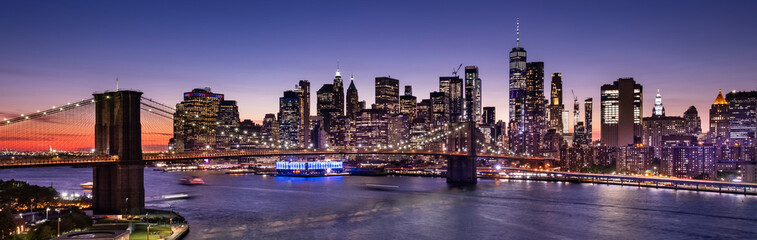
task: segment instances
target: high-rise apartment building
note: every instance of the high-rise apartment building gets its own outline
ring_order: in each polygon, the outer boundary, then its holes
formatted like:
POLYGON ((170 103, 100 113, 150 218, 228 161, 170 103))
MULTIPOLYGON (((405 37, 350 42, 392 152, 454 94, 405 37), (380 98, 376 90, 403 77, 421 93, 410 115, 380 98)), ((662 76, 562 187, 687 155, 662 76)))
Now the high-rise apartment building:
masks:
POLYGON ((613 147, 618 146, 626 146, 641 141, 642 107, 642 102, 643 90, 641 85, 636 83, 633 78, 621 78, 611 84, 606 84, 601 87, 601 140, 602 144, 613 147))
POLYGON ((375 77, 375 102, 377 109, 385 110, 389 113, 395 114, 399 113, 400 109, 399 104, 399 80, 388 77, 375 77))

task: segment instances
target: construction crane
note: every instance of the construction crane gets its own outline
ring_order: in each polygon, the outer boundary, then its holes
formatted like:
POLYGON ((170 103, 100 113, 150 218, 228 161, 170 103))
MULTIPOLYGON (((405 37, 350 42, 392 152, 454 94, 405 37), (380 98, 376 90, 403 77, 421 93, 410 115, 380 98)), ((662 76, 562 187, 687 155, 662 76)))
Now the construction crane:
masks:
POLYGON ((454 69, 453 72, 452 72, 454 76, 458 76, 458 72, 462 66, 462 64, 460 64, 457 68, 457 69, 452 68, 454 69))

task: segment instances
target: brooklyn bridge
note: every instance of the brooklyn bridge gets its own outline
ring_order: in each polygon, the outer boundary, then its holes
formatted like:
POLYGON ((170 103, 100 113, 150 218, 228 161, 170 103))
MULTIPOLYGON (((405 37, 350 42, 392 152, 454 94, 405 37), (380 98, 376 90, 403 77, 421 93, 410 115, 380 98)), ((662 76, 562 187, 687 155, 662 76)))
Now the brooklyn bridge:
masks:
POLYGON ((173 107, 142 96, 142 92, 131 90, 96 92, 92 97, 19 116, 12 119, 4 119, 0 127, 0 135, 4 136, 3 148, 23 150, 28 154, 18 154, 0 160, 0 168, 21 168, 76 165, 93 165, 93 209, 96 214, 138 214, 144 212, 144 167, 149 162, 161 161, 166 162, 203 159, 251 157, 346 155, 350 156, 367 155, 433 156, 447 160, 447 184, 473 184, 477 182, 476 159, 490 159, 525 162, 543 166, 549 159, 508 154, 486 141, 473 122, 450 123, 439 129, 434 129, 412 143, 404 145, 349 149, 344 148, 324 149, 295 148, 283 147, 274 143, 266 144, 267 148, 222 151, 216 150, 189 152, 175 152, 168 150, 168 141, 173 134, 173 118, 175 111, 173 107), (426 149, 411 144, 429 144, 443 142, 446 147, 440 150, 426 149), (66 149, 67 154, 48 154, 58 150, 66 149), (34 154, 49 149, 47 154, 34 154))

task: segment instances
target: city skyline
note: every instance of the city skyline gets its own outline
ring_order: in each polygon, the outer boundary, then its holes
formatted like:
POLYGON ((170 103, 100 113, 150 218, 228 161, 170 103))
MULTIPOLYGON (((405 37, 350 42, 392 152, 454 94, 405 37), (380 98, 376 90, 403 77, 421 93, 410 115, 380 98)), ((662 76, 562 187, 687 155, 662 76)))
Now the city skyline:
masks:
MULTIPOLYGON (((515 17, 521 20, 521 46, 529 50, 529 61, 545 61, 545 76, 558 71, 563 74, 564 99, 571 99, 566 90, 575 90, 577 98, 599 98, 599 87, 623 77, 632 77, 646 88, 643 105, 645 118, 650 116, 656 90, 660 88, 667 115, 680 116, 692 104, 699 110, 704 132, 709 130, 708 118, 704 115, 719 90, 755 90, 748 81, 756 71, 750 68, 757 60, 747 54, 756 48, 748 44, 757 38, 756 33, 737 31, 748 26, 750 14, 731 14, 749 9, 732 6, 714 6, 722 10, 711 16, 711 7, 700 2, 679 6, 673 3, 664 3, 656 10, 645 9, 643 5, 611 4, 588 8, 584 13, 597 15, 600 9, 618 16, 598 23, 589 16, 573 17, 564 15, 575 6, 524 5, 523 8, 546 8, 544 13, 515 12, 506 4, 499 3, 490 8, 474 5, 481 15, 453 22, 430 13, 434 10, 452 10, 454 6, 421 6, 411 3, 407 8, 392 9, 402 19, 372 20, 369 16, 378 15, 387 7, 377 3, 338 3, 342 8, 356 10, 339 16, 323 16, 305 11, 307 6, 296 6, 274 19, 281 20, 293 18, 281 29, 263 31, 241 30, 261 24, 260 19, 242 11, 259 5, 254 3, 237 10, 213 5, 226 16, 199 6, 182 5, 177 13, 162 15, 173 4, 157 5, 152 11, 116 4, 90 5, 72 2, 7 7, 3 12, 0 23, 20 20, 21 24, 4 24, 0 31, 9 37, 0 40, 0 49, 6 57, 1 60, 0 78, 9 92, 0 97, 2 105, 1 117, 15 117, 33 109, 46 109, 50 105, 73 101, 69 96, 89 96, 93 90, 115 89, 115 77, 120 79, 121 88, 144 89, 146 95, 164 103, 178 103, 183 93, 195 88, 209 87, 238 101, 240 118, 260 122, 265 114, 277 112, 279 94, 304 78, 316 86, 332 81, 338 62, 344 75, 353 75, 361 99, 373 103, 373 81, 375 77, 390 76, 400 81, 400 86, 412 85, 420 101, 429 93, 438 90, 438 77, 452 75, 452 71, 458 64, 479 66, 482 83, 482 106, 496 106, 497 120, 507 121, 508 50, 515 46, 515 17), (118 17, 132 14, 145 16, 145 22, 118 22, 118 17), (483 37, 473 39, 467 37, 463 26, 470 26, 483 37), (629 8, 648 14, 641 17, 613 10, 629 8), (111 27, 84 20, 85 15, 115 25, 111 27), (291 41, 293 36, 311 36, 314 41, 291 41), (84 16, 56 21, 58 17, 78 13, 84 16), (706 13, 713 18, 706 21, 691 17, 706 13), (257 40, 261 33, 276 36, 271 40, 257 40), (309 22, 300 21, 319 15, 311 30, 309 22), (666 8, 684 8, 669 17, 666 8), (342 37, 331 39, 334 31, 343 32, 342 37), (678 31, 675 35, 660 39, 668 31, 678 31), (686 18, 694 23, 683 23, 674 16, 686 18), (185 23, 200 23, 200 31, 185 23), (689 83, 686 90, 677 89, 682 83, 689 83), (194 13, 213 21, 194 18, 194 13), (29 100, 27 96, 42 96, 29 100)), ((594 140, 600 137, 599 124, 593 124, 594 140)), ((329 9, 330 4, 316 4, 315 9, 329 9)), ((599 104, 594 104, 594 112, 599 112, 599 104)), ((595 114, 592 122, 597 123, 599 115, 595 114)), ((311 97, 311 109, 315 109, 315 102, 311 97)), ((275 9, 279 6, 262 6, 275 9)))

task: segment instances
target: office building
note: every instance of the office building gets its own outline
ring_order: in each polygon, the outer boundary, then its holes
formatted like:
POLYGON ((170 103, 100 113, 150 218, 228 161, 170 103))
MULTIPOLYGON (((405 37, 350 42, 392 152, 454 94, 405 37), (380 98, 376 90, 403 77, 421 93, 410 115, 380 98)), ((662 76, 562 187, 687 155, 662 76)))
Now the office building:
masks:
POLYGON ((627 146, 641 141, 641 135, 643 90, 641 85, 636 83, 633 78, 621 78, 611 84, 606 84, 601 87, 601 143, 607 146, 627 146))
POLYGON ((702 134, 701 121, 700 117, 699 117, 697 109, 693 106, 690 106, 684 113, 683 117, 684 119, 684 126, 686 134, 693 136, 699 136, 702 134))
POLYGON ((726 94, 726 100, 728 104, 729 114, 729 128, 730 140, 735 141, 742 142, 750 140, 754 140, 757 132, 757 91, 733 91, 726 94))
POLYGON ((281 147, 286 148, 297 148, 301 147, 300 137, 301 127, 300 125, 302 116, 300 115, 301 99, 300 94, 295 91, 285 91, 282 97, 279 98, 279 111, 278 115, 279 125, 279 132, 281 143, 281 147))
POLYGON ((400 112, 399 101, 399 80, 388 77, 375 77, 375 100, 376 108, 387 111, 387 112, 392 114, 396 114, 400 112))
POLYGON ((562 73, 553 73, 552 76, 550 97, 549 114, 548 127, 551 129, 556 129, 558 133, 563 134, 568 132, 564 130, 563 119, 564 105, 563 101, 562 82, 562 73))
POLYGON ((730 137, 729 128, 730 127, 729 123, 730 119, 729 112, 729 104, 723 96, 720 90, 710 109, 709 120, 710 127, 709 128, 709 135, 713 138, 717 138, 726 139, 730 137))
POLYGON ((224 95, 211 92, 211 88, 198 88, 186 93, 185 91, 183 101, 176 105, 176 111, 174 115, 174 147, 176 152, 187 151, 212 150, 216 148, 216 131, 218 123, 218 115, 221 102, 224 101, 224 95))
POLYGON ((481 80, 477 66, 465 66, 465 108, 466 120, 475 122, 480 124, 481 120, 482 108, 481 84, 481 80))
POLYGON ((495 107, 491 106, 489 106, 483 108, 483 115, 482 120, 483 118, 483 124, 488 125, 494 125, 496 122, 496 116, 495 107))
POLYGON ((439 91, 445 93, 449 100, 449 114, 450 122, 458 122, 463 121, 465 100, 464 95, 465 91, 463 81, 460 77, 456 76, 450 77, 439 77, 439 91))
POLYGON ((357 113, 357 112, 361 111, 359 103, 358 92, 354 84, 354 77, 351 76, 350 80, 350 84, 347 91, 346 96, 346 115, 350 117, 354 118, 357 113))
POLYGON ((509 56, 509 114, 508 139, 509 149, 517 154, 525 153, 525 148, 523 134, 525 130, 524 125, 525 96, 526 66, 527 54, 526 50, 519 45, 519 21, 516 25, 516 46, 510 51, 509 56))

